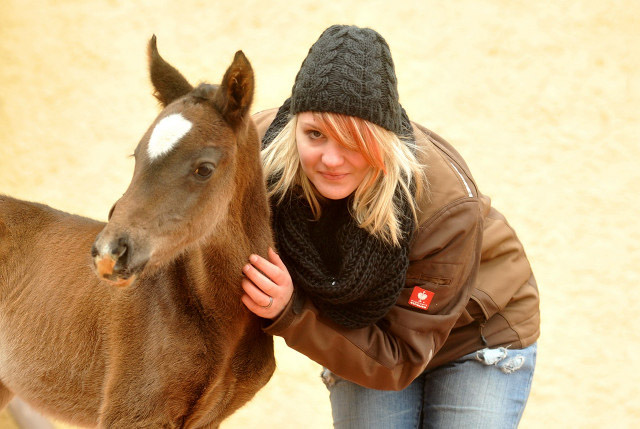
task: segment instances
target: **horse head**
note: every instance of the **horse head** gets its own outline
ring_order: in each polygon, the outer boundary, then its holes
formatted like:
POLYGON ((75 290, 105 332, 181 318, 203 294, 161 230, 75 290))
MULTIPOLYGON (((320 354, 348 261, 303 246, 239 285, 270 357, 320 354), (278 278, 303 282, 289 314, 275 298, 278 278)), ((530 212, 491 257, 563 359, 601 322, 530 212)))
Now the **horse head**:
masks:
POLYGON ((173 260, 188 248, 213 236, 222 225, 238 186, 237 173, 244 167, 237 162, 239 145, 245 140, 250 123, 249 110, 253 96, 254 80, 251 65, 241 51, 237 52, 220 85, 202 84, 195 88, 172 66, 159 56, 154 35, 148 46, 150 77, 157 97, 163 109, 141 139, 135 150, 135 167, 130 186, 111 210, 107 224, 97 237, 91 250, 96 273, 99 277, 119 286, 129 286, 143 270, 157 268, 173 260))

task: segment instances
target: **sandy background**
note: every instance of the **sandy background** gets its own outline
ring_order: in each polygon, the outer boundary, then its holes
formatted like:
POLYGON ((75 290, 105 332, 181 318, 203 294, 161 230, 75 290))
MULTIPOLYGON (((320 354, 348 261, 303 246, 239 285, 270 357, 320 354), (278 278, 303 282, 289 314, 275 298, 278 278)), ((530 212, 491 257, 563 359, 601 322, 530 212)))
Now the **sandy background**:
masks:
MULTIPOLYGON (((480 187, 516 228, 530 257, 542 292, 542 331, 537 372, 521 428, 640 427, 640 239, 638 190, 640 167, 640 4, 636 1, 392 1, 291 2, 285 1, 160 1, 0 0, 0 192, 103 220, 130 180, 133 162, 128 156, 158 111, 147 77, 145 50, 150 34, 157 34, 160 52, 194 84, 202 80, 218 82, 236 50, 242 49, 253 64, 258 80, 253 112, 279 105, 287 96, 303 57, 324 28, 334 23, 352 23, 377 29, 390 43, 396 64, 401 100, 410 116, 448 139, 464 154, 480 187)), ((325 428, 331 425, 328 395, 318 376, 318 366, 277 341, 278 371, 266 388, 222 426, 226 428, 325 428)), ((14 428, 5 411, 0 427, 14 428)))

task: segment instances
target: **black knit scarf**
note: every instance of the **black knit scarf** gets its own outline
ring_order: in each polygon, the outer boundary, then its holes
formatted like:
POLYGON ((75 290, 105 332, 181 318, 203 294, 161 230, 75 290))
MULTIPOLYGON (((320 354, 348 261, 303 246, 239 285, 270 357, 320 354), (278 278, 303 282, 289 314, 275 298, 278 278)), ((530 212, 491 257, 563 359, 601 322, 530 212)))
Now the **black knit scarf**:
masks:
MULTIPOLYGON (((375 323, 383 317, 394 305, 405 283, 406 272, 409 262, 408 256, 410 243, 415 225, 408 203, 398 188, 394 197, 400 204, 405 214, 401 221, 402 238, 399 247, 386 243, 359 227, 349 212, 350 198, 341 203, 325 204, 320 221, 315 221, 310 206, 299 190, 294 189, 289 192, 281 203, 277 203, 278 197, 274 197, 271 202, 273 228, 278 251, 289 271, 295 288, 307 295, 320 311, 321 315, 347 328, 361 328, 375 323), (326 241, 318 242, 323 234, 326 241)), ((280 130, 286 121, 276 117, 263 140, 263 145, 268 145, 280 130)), ((277 115, 287 115, 286 109, 281 108, 277 115)))

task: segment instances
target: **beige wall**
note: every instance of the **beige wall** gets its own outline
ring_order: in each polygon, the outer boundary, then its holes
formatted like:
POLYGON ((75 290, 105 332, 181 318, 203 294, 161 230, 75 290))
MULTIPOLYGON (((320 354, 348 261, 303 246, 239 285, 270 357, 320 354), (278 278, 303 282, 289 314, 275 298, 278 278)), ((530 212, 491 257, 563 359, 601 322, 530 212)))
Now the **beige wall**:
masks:
MULTIPOLYGON (((147 79, 145 45, 152 33, 157 35, 160 52, 192 81, 218 81, 237 49, 243 49, 258 73, 254 111, 276 106, 287 96, 302 58, 323 29, 333 23, 352 23, 377 29, 387 38, 395 57, 402 101, 410 116, 450 140, 465 156, 479 184, 518 231, 530 257, 541 289, 543 322, 537 372, 521 428, 631 427, 640 420, 640 333, 640 239, 638 190, 640 177, 640 4, 634 0, 529 2, 521 1, 298 1, 293 9, 289 1, 72 1, 1 0, 0 5, 0 192, 101 219, 127 186, 134 163, 128 156, 158 111, 147 79)), ((223 427, 322 428, 331 425, 327 393, 318 377, 319 367, 277 342, 278 371, 272 382, 247 406, 226 423, 223 427)))

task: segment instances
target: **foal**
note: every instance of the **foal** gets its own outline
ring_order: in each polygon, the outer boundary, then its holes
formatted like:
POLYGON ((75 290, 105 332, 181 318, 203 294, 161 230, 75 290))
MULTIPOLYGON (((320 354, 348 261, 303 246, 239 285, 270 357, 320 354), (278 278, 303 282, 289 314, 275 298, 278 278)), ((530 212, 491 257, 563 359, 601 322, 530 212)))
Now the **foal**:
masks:
POLYGON ((249 112, 254 90, 253 70, 242 52, 237 52, 220 85, 203 84, 194 89, 179 72, 159 56, 154 35, 148 46, 151 79, 158 99, 164 108, 135 149, 135 168, 129 188, 111 210, 107 224, 57 211, 46 206, 0 196, 0 408, 16 395, 45 414, 78 426, 121 428, 163 427, 180 428, 213 428, 252 397, 269 380, 275 368, 272 339, 261 331, 261 322, 241 304, 241 270, 251 252, 265 255, 272 242, 267 201, 259 156, 259 141, 249 112))

